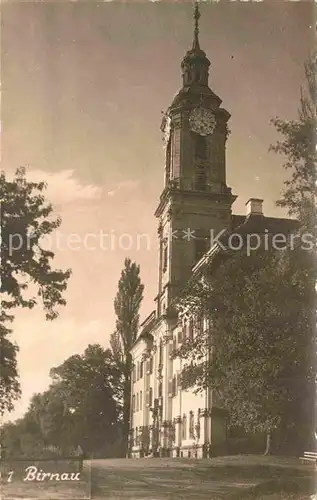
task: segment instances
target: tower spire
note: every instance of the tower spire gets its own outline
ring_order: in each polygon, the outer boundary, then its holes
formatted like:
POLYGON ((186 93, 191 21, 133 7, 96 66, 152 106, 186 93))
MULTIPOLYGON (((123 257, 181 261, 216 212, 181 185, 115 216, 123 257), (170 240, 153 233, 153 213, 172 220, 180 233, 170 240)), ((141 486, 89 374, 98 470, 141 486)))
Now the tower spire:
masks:
POLYGON ((183 87, 208 86, 208 69, 210 65, 210 62, 206 56, 205 52, 200 48, 199 39, 199 20, 201 15, 199 9, 199 0, 195 0, 193 16, 194 20, 194 36, 192 48, 186 53, 181 65, 182 69, 183 83, 183 87))
POLYGON ((198 37, 199 33, 199 19, 201 15, 199 10, 199 6, 198 1, 195 1, 194 10, 194 35, 193 46, 193 50, 200 50, 199 39, 198 37))

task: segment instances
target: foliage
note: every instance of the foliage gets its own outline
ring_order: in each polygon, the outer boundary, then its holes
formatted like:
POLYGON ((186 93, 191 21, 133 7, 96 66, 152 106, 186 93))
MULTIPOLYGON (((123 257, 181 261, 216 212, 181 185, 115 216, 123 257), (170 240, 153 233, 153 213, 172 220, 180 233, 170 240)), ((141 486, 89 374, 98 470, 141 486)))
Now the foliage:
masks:
POLYGON ((0 415, 3 415, 5 411, 12 411, 14 407, 14 401, 19 399, 21 393, 18 379, 17 360, 18 346, 9 339, 10 334, 13 332, 6 326, 6 322, 13 320, 12 316, 7 315, 2 312, 0 315, 0 415))
POLYGON ((139 321, 139 311, 143 296, 144 287, 140 278, 140 267, 128 258, 124 261, 124 269, 122 270, 120 279, 118 283, 118 291, 114 301, 114 307, 117 318, 116 321, 116 330, 111 339, 111 345, 116 358, 121 357, 121 361, 118 366, 122 369, 124 383, 122 395, 123 403, 123 416, 124 434, 126 443, 128 439, 130 410, 131 386, 131 379, 132 361, 130 352, 137 336, 139 321))
POLYGON ((287 121, 276 118, 271 121, 276 128, 277 132, 283 135, 283 139, 270 147, 271 150, 286 157, 283 167, 289 172, 290 176, 284 183, 283 197, 276 204, 282 207, 287 208, 289 215, 297 217, 301 222, 302 230, 307 230, 315 234, 316 206, 316 197, 317 193, 316 178, 317 155, 316 146, 317 116, 317 87, 316 82, 317 60, 317 53, 314 53, 305 65, 305 72, 307 87, 306 91, 302 89, 301 93, 300 106, 297 120, 287 121))
POLYGON ((116 331, 111 334, 110 339, 110 347, 111 347, 114 358, 119 365, 121 363, 123 359, 123 355, 121 341, 120 334, 116 331))
MULTIPOLYGON (((205 276, 204 284, 197 282, 193 294, 200 299, 199 313, 208 318, 213 327, 202 332, 191 341, 187 339, 177 354, 184 358, 186 364, 182 377, 184 387, 194 387, 198 390, 211 385, 217 394, 218 404, 229 411, 231 426, 241 426, 248 432, 271 432, 280 426, 284 417, 288 426, 294 426, 299 417, 298 408, 303 411, 309 400, 308 390, 313 379, 312 358, 311 290, 298 286, 298 275, 306 270, 306 254, 298 250, 278 252, 260 250, 247 256, 245 252, 238 252, 228 260, 224 261, 211 276, 205 276), (209 285, 206 293, 207 281, 209 285)), ((187 310, 191 303, 191 297, 187 296, 180 302, 180 309, 187 310)))
POLYGON ((113 452, 122 453, 122 429, 122 408, 118 398, 122 391, 120 387, 121 381, 121 375, 115 363, 111 351, 96 344, 88 346, 83 355, 74 355, 67 359, 59 366, 51 370, 53 382, 47 391, 33 396, 28 410, 24 417, 16 423, 4 426, 2 442, 12 456, 33 456, 42 457, 57 450, 66 457, 80 444, 85 453, 97 453, 101 451, 104 455, 113 452))
POLYGON ((5 458, 22 458, 41 457, 41 454, 44 447, 44 443, 39 426, 38 426, 30 412, 27 412, 24 417, 13 423, 10 422, 3 425, 1 431, 1 443, 5 458))
MULTIPOLYGON (((91 451, 99 446, 102 441, 114 439, 119 423, 122 418, 122 408, 119 400, 121 392, 121 374, 109 349, 103 349, 99 344, 89 345, 82 356, 78 355, 71 356, 60 366, 52 369, 50 373, 57 386, 53 385, 51 389, 55 389, 62 400, 63 405, 55 403, 56 412, 55 423, 62 411, 63 416, 60 420, 60 425, 66 426, 65 433, 74 445, 77 440, 84 450, 91 451)), ((47 406, 47 412, 52 415, 52 406, 47 406)), ((51 398, 50 404, 54 404, 51 398)))
POLYGON ((44 182, 37 183, 28 181, 25 176, 25 169, 19 168, 12 181, 8 180, 3 172, 0 175, 1 225, 1 293, 0 335, 1 343, 1 361, 0 370, 1 376, 0 409, 1 415, 6 411, 12 411, 14 400, 18 399, 20 392, 17 368, 17 357, 18 347, 9 340, 10 330, 6 325, 15 317, 8 312, 18 307, 33 309, 40 299, 48 320, 56 319, 57 315, 57 307, 66 304, 63 293, 66 289, 67 281, 70 276, 70 270, 64 271, 57 269, 52 269, 51 262, 54 257, 54 253, 43 248, 41 240, 45 236, 49 235, 60 226, 61 222, 59 218, 53 220, 51 216, 53 208, 45 199, 43 193, 46 187, 44 182), (31 285, 37 288, 37 297, 28 295, 31 285))
POLYGON ((135 341, 138 329, 139 321, 139 311, 143 296, 144 287, 141 283, 140 276, 140 268, 136 263, 132 263, 130 259, 126 258, 124 264, 124 269, 122 270, 120 279, 118 283, 118 291, 114 303, 114 307, 117 318, 116 323, 116 331, 120 336, 124 354, 130 352, 131 347, 135 341))
POLYGON ((37 183, 28 181, 25 176, 25 170, 22 168, 17 170, 15 178, 10 182, 2 172, 0 176, 1 213, 1 293, 6 295, 6 299, 2 300, 1 305, 4 310, 20 307, 33 308, 39 300, 35 298, 27 298, 25 293, 28 289, 31 282, 36 285, 46 314, 47 319, 53 319, 57 317, 56 306, 66 305, 62 295, 66 288, 68 279, 71 271, 52 270, 51 261, 54 257, 54 253, 48 250, 43 249, 41 245, 41 239, 59 227, 62 221, 58 218, 54 220, 50 218, 53 209, 51 204, 46 203, 43 193, 46 186, 44 182, 37 183))

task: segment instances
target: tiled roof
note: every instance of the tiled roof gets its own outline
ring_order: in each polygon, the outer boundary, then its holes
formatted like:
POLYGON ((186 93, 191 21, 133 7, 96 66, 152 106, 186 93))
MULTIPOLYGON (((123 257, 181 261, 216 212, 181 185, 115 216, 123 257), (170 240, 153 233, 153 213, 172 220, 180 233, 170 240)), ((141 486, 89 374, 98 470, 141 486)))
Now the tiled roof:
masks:
POLYGON ((236 215, 232 215, 231 219, 232 221, 232 232, 243 234, 257 233, 259 234, 264 233, 266 229, 268 233, 273 234, 281 233, 284 234, 288 234, 293 231, 298 227, 298 221, 293 219, 281 218, 266 217, 263 215, 251 214, 250 216, 236 215))
POLYGON ((224 252, 227 253, 229 240, 230 236, 237 235, 236 240, 235 238, 231 239, 231 245, 235 248, 239 249, 240 239, 249 234, 268 234, 272 236, 277 234, 281 234, 287 236, 291 233, 294 232, 299 225, 298 221, 293 219, 266 217, 264 215, 252 214, 248 216, 242 215, 232 215, 231 220, 232 221, 231 230, 229 230, 224 233, 217 239, 220 244, 212 246, 201 259, 193 268, 194 274, 201 271, 206 265, 211 266, 211 262, 215 266, 224 252), (224 247, 227 247, 225 251, 224 247))

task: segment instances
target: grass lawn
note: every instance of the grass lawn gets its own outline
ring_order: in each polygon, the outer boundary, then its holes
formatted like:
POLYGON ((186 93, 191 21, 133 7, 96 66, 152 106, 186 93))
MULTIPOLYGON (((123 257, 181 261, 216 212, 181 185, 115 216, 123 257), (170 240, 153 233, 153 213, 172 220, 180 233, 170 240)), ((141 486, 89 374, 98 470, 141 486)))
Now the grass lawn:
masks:
POLYGON ((253 489, 246 495, 240 497, 249 500, 310 500, 312 497, 312 493, 314 490, 314 484, 310 477, 305 481, 299 479, 301 478, 294 478, 291 482, 290 480, 270 481, 266 482, 259 485, 253 489))
POLYGON ((208 460, 182 459, 173 459, 105 460, 92 461, 92 498, 100 499, 104 498, 117 500, 126 499, 141 500, 145 499, 160 500, 166 499, 175 500, 214 500, 227 499, 238 500, 243 499, 250 500, 254 499, 263 500, 308 500, 314 491, 315 485, 315 472, 313 467, 300 464, 299 460, 274 457, 252 456, 218 457, 208 460))
POLYGON ((179 459, 168 458, 131 460, 121 459, 93 460, 85 464, 81 484, 63 483, 25 483, 17 478, 10 484, 1 484, 1 500, 25 499, 62 500, 91 498, 91 500, 166 500, 243 500, 309 500, 315 489, 315 471, 312 466, 300 464, 299 459, 241 455, 239 456, 217 457, 209 460, 179 459))

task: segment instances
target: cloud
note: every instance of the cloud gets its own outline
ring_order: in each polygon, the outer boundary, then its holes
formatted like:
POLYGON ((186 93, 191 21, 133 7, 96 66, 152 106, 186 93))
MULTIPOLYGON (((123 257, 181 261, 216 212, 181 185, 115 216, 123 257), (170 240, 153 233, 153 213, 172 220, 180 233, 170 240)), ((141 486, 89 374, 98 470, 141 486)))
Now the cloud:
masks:
POLYGON ((129 192, 134 190, 138 188, 140 183, 139 181, 131 180, 126 180, 128 181, 123 181, 119 183, 112 189, 107 192, 108 197, 113 197, 119 193, 121 194, 129 192))
POLYGON ((46 195, 53 205, 63 205, 78 202, 84 202, 99 199, 102 193, 102 188, 91 184, 83 184, 74 176, 74 170, 64 170, 59 172, 49 173, 41 170, 33 169, 27 169, 27 175, 28 179, 35 182, 45 181, 47 185, 46 195))
MULTIPOLYGON (((89 211, 93 211, 98 208, 100 200, 102 199, 103 191, 109 199, 118 195, 123 196, 137 189, 141 182, 137 180, 126 180, 116 183, 109 189, 99 186, 91 184, 83 184, 75 175, 75 171, 70 169, 52 173, 30 167, 26 167, 26 172, 28 180, 35 182, 46 182, 47 186, 45 197, 52 203, 55 208, 61 208, 66 209, 66 205, 72 205, 71 210, 78 212, 87 211, 89 202, 90 207, 89 211), (98 202, 93 205, 91 207, 91 202, 98 202)), ((7 177, 12 179, 14 175, 13 170, 7 172, 7 177)))

